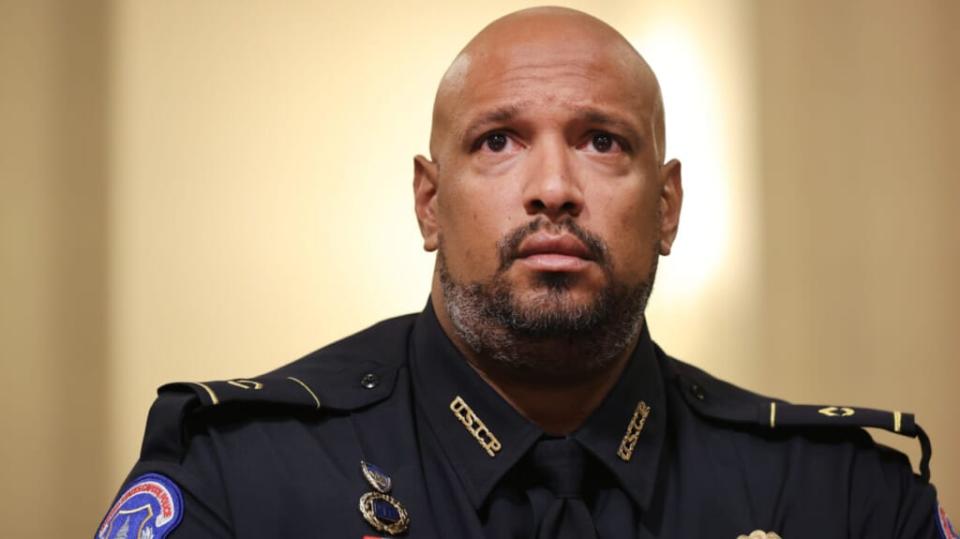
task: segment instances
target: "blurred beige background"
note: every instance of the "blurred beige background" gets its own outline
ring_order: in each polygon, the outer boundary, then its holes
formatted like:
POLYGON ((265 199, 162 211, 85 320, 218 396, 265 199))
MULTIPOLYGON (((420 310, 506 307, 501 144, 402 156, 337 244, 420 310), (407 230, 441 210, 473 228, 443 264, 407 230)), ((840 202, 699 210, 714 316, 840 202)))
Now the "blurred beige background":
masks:
MULTIPOLYGON (((433 90, 448 62, 470 36, 495 17, 533 3, 494 0, 459 4, 435 2, 105 1, 0 0, 0 337, 2 426, 0 516, 7 538, 89 537, 135 458, 155 387, 167 381, 253 376, 385 317, 423 308, 433 259, 422 252, 412 209, 412 155, 426 151, 433 90)), ((934 440, 933 476, 946 506, 960 516, 960 423, 956 419, 960 360, 960 132, 960 2, 944 1, 664 1, 569 2, 614 24, 645 54, 662 79, 667 107, 668 155, 682 159, 687 197, 676 254, 663 263, 649 318, 654 336, 670 352, 748 388, 800 402, 848 404, 914 411, 934 440)), ((917 442, 878 434, 878 438, 908 452, 917 465, 917 442)))

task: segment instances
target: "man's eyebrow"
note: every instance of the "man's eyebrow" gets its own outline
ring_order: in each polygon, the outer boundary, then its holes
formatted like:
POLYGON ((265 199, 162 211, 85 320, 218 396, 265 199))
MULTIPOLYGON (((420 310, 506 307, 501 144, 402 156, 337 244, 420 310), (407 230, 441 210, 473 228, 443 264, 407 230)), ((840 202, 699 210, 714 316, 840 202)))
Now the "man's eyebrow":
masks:
POLYGON ((470 142, 484 129, 488 126, 494 124, 499 124, 507 122, 518 116, 524 107, 522 103, 515 103, 497 107, 488 111, 481 113, 468 124, 464 130, 463 139, 466 142, 470 142))
POLYGON ((609 126, 617 129, 625 133, 628 138, 638 144, 645 141, 640 131, 634 123, 627 119, 590 106, 578 109, 577 113, 586 123, 603 126, 609 126))

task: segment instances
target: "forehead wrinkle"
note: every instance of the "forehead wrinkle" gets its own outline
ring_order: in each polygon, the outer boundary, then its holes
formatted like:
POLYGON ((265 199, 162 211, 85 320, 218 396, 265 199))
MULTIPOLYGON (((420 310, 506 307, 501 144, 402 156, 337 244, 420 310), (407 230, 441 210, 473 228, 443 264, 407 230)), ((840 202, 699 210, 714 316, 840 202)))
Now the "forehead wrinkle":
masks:
MULTIPOLYGON (((489 78, 485 80, 471 81, 470 88, 482 97, 484 91, 488 88, 500 89, 511 86, 523 88, 533 85, 541 85, 546 82, 556 84, 564 80, 569 81, 576 79, 589 82, 596 81, 599 72, 593 70, 577 69, 570 66, 556 67, 542 67, 518 66, 503 71, 494 78, 489 78)), ((555 91, 563 88, 554 88, 555 91)))
POLYGON ((563 78, 574 78, 592 80, 598 77, 609 76, 631 79, 635 77, 635 72, 622 57, 623 53, 622 47, 605 45, 589 55, 565 42, 552 41, 547 43, 523 44, 515 44, 479 56, 462 82, 465 86, 474 87, 493 83, 498 85, 530 79, 548 79, 552 81, 563 78))
POLYGON ((607 116, 605 120, 624 116, 615 109, 625 110, 635 114, 640 122, 645 121, 651 112, 646 110, 647 92, 642 83, 629 75, 624 75, 601 61, 586 65, 553 61, 542 63, 525 63, 503 68, 479 80, 468 78, 458 94, 453 109, 467 109, 457 116, 470 115, 469 121, 471 125, 483 120, 504 121, 528 105, 538 103, 555 103, 578 112, 591 111, 607 116), (537 100, 525 100, 498 106, 491 110, 470 114, 470 103, 502 100, 500 96, 524 89, 544 87, 537 100), (562 84, 564 79, 578 79, 572 84, 562 84), (633 91, 620 92, 624 88, 637 88, 633 91), (592 83, 584 87, 583 81, 592 83), (619 79, 611 83, 612 78, 619 79))

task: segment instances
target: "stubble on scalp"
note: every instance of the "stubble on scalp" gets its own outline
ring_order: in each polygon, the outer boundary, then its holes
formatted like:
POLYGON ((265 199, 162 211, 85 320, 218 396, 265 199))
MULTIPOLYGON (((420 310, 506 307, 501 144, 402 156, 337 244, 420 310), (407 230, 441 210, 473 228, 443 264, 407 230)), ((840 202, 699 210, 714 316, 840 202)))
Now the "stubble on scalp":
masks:
POLYGON ((494 360, 498 365, 525 377, 533 376, 553 380, 574 379, 602 371, 613 363, 634 342, 642 327, 646 305, 653 287, 657 264, 656 242, 653 246, 653 261, 649 274, 634 285, 614 279, 613 265, 605 244, 570 220, 555 224, 535 220, 505 236, 498 244, 500 267, 490 279, 477 282, 459 282, 449 272, 444 255, 444 239, 440 237, 437 264, 445 308, 458 335, 477 355, 494 360), (532 299, 520 299, 505 274, 515 259, 518 246, 522 239, 545 226, 558 227, 578 237, 587 247, 605 273, 606 286, 587 304, 576 304, 569 295, 570 277, 564 274, 543 273, 538 278, 539 295, 532 299))

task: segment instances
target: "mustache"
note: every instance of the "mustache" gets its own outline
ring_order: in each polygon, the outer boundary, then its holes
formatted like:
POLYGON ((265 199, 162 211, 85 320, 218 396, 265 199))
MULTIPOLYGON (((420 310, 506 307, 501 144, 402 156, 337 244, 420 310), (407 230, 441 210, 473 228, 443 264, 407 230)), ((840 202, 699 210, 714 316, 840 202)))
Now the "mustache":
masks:
POLYGON ((524 239, 537 232, 543 230, 557 234, 561 232, 566 232, 572 235, 585 245, 594 261, 605 268, 608 257, 608 248, 606 244, 601 238, 582 227, 569 217, 557 222, 551 222, 543 217, 538 218, 513 230, 497 242, 500 262, 499 271, 506 271, 519 256, 519 249, 524 239))

